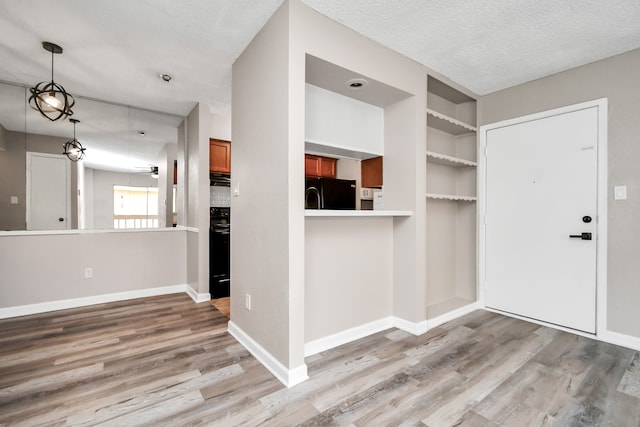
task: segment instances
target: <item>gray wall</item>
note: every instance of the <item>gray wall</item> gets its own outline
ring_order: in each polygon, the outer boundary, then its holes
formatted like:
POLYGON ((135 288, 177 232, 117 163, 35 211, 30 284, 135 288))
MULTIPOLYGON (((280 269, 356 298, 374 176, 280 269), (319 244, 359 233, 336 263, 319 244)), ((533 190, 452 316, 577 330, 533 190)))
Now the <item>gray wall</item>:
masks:
MULTIPOLYGON (((232 94, 232 122, 233 150, 231 160, 232 184, 240 183, 240 196, 231 199, 231 309, 233 322, 285 366, 291 369, 303 364, 303 341, 297 355, 292 359, 289 351, 291 338, 290 299, 291 270, 289 241, 290 236, 289 192, 289 82, 288 27, 289 9, 285 3, 256 36, 233 65, 232 94), (245 294, 251 294, 253 303, 251 312, 244 308, 245 294)), ((297 307, 302 311, 303 299, 297 307)), ((301 279, 296 285, 302 286, 301 279)))
POLYGON ((26 224, 26 142, 24 133, 7 131, 5 133, 5 141, 6 151, 0 151, 0 230, 26 230, 26 224), (10 204, 10 200, 11 196, 17 196, 19 204, 14 205, 10 204))
POLYGON ((600 98, 608 98, 609 108, 608 139, 608 259, 607 324, 609 331, 640 337, 640 318, 637 307, 640 300, 640 287, 638 283, 640 268, 637 257, 640 252, 640 221, 640 168, 640 56, 640 49, 623 54, 485 96, 479 98, 479 124, 487 124, 528 114, 600 98), (628 200, 613 201, 613 188, 617 185, 627 185, 628 200))
POLYGON ((110 229, 114 228, 114 210, 113 187, 115 185, 141 187, 158 187, 158 180, 153 178, 147 173, 136 174, 122 173, 99 170, 93 170, 93 184, 92 191, 87 191, 87 197, 92 194, 92 200, 87 201, 93 208, 93 228, 98 229, 110 229))
POLYGON ((197 103, 186 119, 185 164, 184 162, 186 185, 186 225, 190 227, 187 242, 187 247, 189 263, 188 276, 188 284, 200 293, 209 293, 209 154, 209 134, 211 126, 211 117, 206 107, 197 103))
MULTIPOLYGON (((3 276, 0 282, 0 308, 11 307, 66 300, 169 286, 189 284, 199 293, 208 293, 208 136, 210 124, 207 117, 198 107, 198 138, 186 140, 186 124, 180 127, 178 160, 180 169, 190 166, 192 176, 187 179, 179 179, 179 188, 193 190, 179 200, 181 225, 185 225, 187 211, 198 209, 199 215, 193 216, 190 231, 171 228, 157 231, 97 232, 77 232, 58 234, 40 234, 33 232, 22 235, 0 235, 0 270, 3 276), (84 279, 85 267, 93 267, 93 279, 84 279), (187 277, 188 269, 194 273, 192 282, 187 277), (201 206, 198 200, 206 200, 201 206), (201 227, 207 233, 199 233, 201 227)), ((18 176, 24 176, 24 165, 18 176)), ((8 152, 0 151, 0 163, 2 156, 8 152)), ((190 176, 188 171, 183 177, 190 176)))
POLYGON ((0 151, 5 151, 6 149, 6 133, 7 131, 5 127, 0 124, 0 151))
MULTIPOLYGON (((424 144, 425 139, 426 71, 422 66, 384 47, 321 15, 298 1, 286 1, 233 65, 232 131, 233 135, 232 184, 240 183, 240 196, 232 199, 232 321, 287 368, 295 369, 304 364, 305 322, 313 322, 309 332, 318 335, 346 329, 356 324, 389 316, 389 306, 378 305, 376 314, 370 311, 365 298, 329 330, 315 329, 321 319, 314 317, 323 312, 320 306, 305 305, 305 269, 309 264, 305 254, 304 177, 305 103, 305 62, 307 53, 412 94, 395 109, 407 115, 385 113, 385 123, 395 130, 385 134, 385 185, 397 193, 384 202, 388 209, 414 209, 417 215, 408 219, 393 220, 393 259, 387 261, 395 274, 387 276, 387 286, 394 286, 394 297, 404 298, 405 305, 395 314, 412 321, 424 321, 426 280, 424 231, 425 217, 424 191, 425 173, 424 144), (250 312, 244 308, 245 294, 252 294, 253 307, 250 312), (305 316, 307 309, 312 317, 305 316)), ((355 256, 354 263, 367 261, 355 256)))
POLYGON ((0 236, 0 269, 2 276, 0 283, 0 308, 10 307, 161 287, 186 283, 186 232, 167 228, 167 231, 70 234, 0 236), (84 270, 87 266, 93 268, 93 279, 84 279, 84 270))
MULTIPOLYGON (((61 155, 63 151, 62 146, 68 140, 64 138, 32 134, 26 134, 21 132, 5 131, 6 151, 0 150, 0 230, 26 230, 26 151, 61 155), (10 196, 18 196, 18 205, 10 205, 10 196)), ((78 224, 77 209, 77 197, 72 197, 76 193, 77 183, 77 168, 72 163, 70 180, 71 208, 71 228, 77 228, 78 224)))
POLYGON ((305 339, 306 343, 392 316, 393 292, 393 218, 307 218, 305 224, 305 323, 305 339))

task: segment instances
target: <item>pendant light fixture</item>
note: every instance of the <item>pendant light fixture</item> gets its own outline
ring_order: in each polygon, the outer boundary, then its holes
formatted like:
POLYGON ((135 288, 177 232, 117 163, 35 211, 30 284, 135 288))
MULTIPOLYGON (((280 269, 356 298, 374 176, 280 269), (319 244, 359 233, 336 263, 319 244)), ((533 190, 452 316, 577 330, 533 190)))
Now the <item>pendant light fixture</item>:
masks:
POLYGON ((72 95, 68 94, 62 86, 54 82, 53 73, 54 69, 53 62, 54 55, 63 53, 63 49, 56 44, 44 41, 42 44, 43 48, 51 53, 51 82, 44 81, 39 83, 34 87, 30 89, 31 95, 29 99, 29 103, 33 109, 39 111, 47 120, 55 121, 61 118, 64 119, 73 114, 72 108, 75 104, 75 100, 72 95))
POLYGON ((82 160, 85 156, 85 150, 86 150, 76 138, 76 123, 79 123, 79 120, 71 118, 72 119, 68 119, 73 123, 74 129, 74 135, 73 139, 66 142, 63 147, 64 149, 64 154, 71 160, 75 162, 82 160))

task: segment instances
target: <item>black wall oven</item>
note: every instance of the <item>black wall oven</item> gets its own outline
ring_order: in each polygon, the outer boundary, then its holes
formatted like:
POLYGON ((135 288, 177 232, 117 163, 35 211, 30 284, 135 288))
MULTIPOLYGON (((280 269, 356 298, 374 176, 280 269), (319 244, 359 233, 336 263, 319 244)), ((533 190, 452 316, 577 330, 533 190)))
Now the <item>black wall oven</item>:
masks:
POLYGON ((209 245, 210 263, 210 283, 209 288, 212 299, 226 297, 230 296, 230 207, 210 207, 210 241, 209 245))

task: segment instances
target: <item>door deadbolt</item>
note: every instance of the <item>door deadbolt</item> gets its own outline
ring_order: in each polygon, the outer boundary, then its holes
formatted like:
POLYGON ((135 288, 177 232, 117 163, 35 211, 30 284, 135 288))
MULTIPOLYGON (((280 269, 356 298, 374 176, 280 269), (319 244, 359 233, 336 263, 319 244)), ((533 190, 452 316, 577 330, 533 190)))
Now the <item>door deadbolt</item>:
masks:
POLYGON ((582 219, 583 222, 586 223, 590 223, 592 220, 591 216, 583 216, 582 219))

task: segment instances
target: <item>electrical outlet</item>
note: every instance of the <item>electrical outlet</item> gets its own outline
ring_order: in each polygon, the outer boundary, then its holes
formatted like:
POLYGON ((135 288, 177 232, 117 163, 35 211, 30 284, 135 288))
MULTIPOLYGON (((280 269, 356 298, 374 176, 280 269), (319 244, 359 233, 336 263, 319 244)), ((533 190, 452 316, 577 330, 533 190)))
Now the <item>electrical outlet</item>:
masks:
POLYGON ((93 269, 90 267, 88 267, 84 269, 84 275, 85 279, 89 279, 93 278, 93 269))
POLYGON ((251 295, 249 294, 245 294, 245 309, 250 311, 252 309, 251 304, 251 295))

